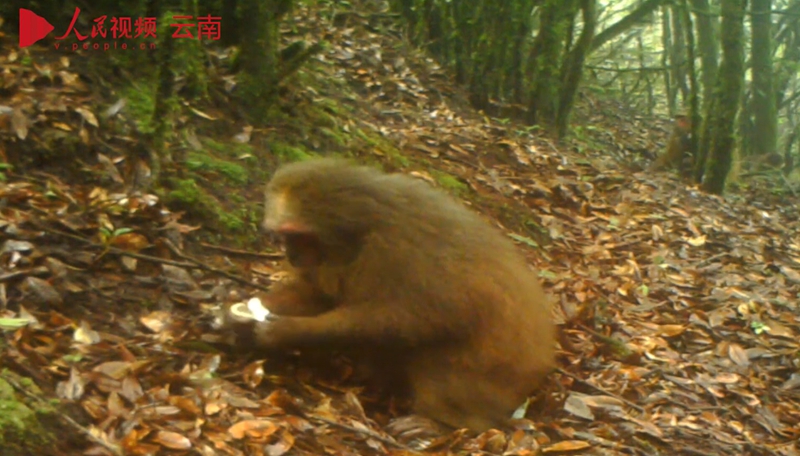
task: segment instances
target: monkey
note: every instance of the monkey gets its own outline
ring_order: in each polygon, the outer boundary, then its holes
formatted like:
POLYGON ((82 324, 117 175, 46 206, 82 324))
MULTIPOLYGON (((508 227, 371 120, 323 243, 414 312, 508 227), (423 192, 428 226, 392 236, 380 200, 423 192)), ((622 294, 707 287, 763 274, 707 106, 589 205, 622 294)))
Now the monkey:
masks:
POLYGON ((658 171, 666 169, 679 168, 684 169, 688 168, 684 162, 687 154, 691 149, 691 121, 686 115, 676 115, 672 131, 668 139, 666 150, 656 159, 650 167, 648 171, 658 171))
POLYGON ((776 169, 781 168, 784 164, 784 157, 777 153, 776 152, 753 156, 751 161, 754 168, 769 169, 776 169))
POLYGON ((297 277, 265 296, 264 305, 271 310, 279 303, 276 320, 253 323, 250 344, 262 350, 306 349, 353 349, 369 355, 379 369, 389 368, 390 376, 399 376, 409 389, 415 413, 451 427, 479 431, 504 426, 514 410, 539 387, 555 365, 555 328, 549 304, 536 274, 506 235, 461 203, 422 180, 403 174, 390 174, 339 159, 324 158, 293 163, 280 167, 267 185, 263 228, 283 238, 290 264, 297 269, 297 277))

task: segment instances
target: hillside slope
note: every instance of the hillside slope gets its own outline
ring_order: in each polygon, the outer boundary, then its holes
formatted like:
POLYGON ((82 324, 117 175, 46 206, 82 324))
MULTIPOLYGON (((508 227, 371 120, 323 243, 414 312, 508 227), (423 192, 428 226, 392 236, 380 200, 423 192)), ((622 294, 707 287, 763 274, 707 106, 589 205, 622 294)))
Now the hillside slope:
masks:
MULTIPOLYGON (((468 454, 531 454, 571 450, 579 454, 800 454, 800 307, 800 251, 796 210, 757 202, 743 203, 706 195, 665 175, 647 175, 622 167, 613 157, 627 150, 657 150, 664 131, 646 131, 634 121, 558 144, 529 130, 472 111, 446 71, 402 41, 402 28, 374 2, 364 2, 352 11, 298 8, 284 39, 328 40, 331 46, 307 66, 281 96, 281 108, 269 129, 248 130, 224 88, 225 74, 213 82, 210 97, 187 102, 187 116, 180 121, 176 157, 185 158, 183 176, 158 195, 131 192, 124 161, 136 141, 125 125, 141 119, 136 109, 143 103, 129 88, 99 90, 103 85, 46 48, 31 48, 30 65, 21 63, 18 49, 4 51, 0 64, 8 97, 2 101, 2 148, 14 168, 0 184, 2 220, 2 365, 39 383, 47 396, 78 404, 83 412, 72 426, 93 433, 85 449, 103 455, 119 447, 132 454, 408 454, 413 450, 384 432, 387 421, 405 409, 352 381, 348 364, 338 360, 257 359, 223 353, 206 343, 213 308, 224 300, 250 296, 279 275, 278 254, 255 252, 265 242, 255 235, 263 183, 278 161, 333 153, 416 175, 459 196, 509 233, 540 272, 561 328, 559 366, 515 433, 488 432, 478 436, 458 432, 432 441, 425 451, 468 454), (124 98, 128 106, 109 118, 97 115, 124 98)), ((577 119, 597 119, 597 112, 584 109, 577 119)), ((225 53, 213 56, 222 71, 225 53)), ((75 62, 99 56, 75 55, 75 62)))

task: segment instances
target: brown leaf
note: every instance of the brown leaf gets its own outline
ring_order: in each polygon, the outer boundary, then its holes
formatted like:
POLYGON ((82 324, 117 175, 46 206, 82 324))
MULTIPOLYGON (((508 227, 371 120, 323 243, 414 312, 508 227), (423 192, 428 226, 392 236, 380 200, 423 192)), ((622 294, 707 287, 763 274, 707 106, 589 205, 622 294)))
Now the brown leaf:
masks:
POLYGON ((187 291, 199 288, 197 284, 189 272, 182 268, 175 266, 164 264, 162 266, 163 276, 166 280, 164 281, 171 291, 187 291))
POLYGON ((96 117, 92 111, 87 108, 83 107, 78 107, 74 109, 86 122, 95 127, 99 127, 99 123, 96 117))
POLYGON ((119 393, 121 395, 129 401, 135 404, 144 394, 142 387, 137 378, 130 376, 126 376, 122 381, 121 389, 119 393))
POLYGON ((90 324, 87 322, 82 320, 80 326, 74 331, 73 336, 73 340, 79 344, 83 344, 88 345, 95 344, 101 341, 100 334, 96 331, 92 330, 90 324))
POLYGON ((583 450, 591 447, 591 444, 587 442, 578 440, 565 440, 542 448, 542 453, 548 453, 563 452, 583 450))
POLYGON ((158 334, 165 330, 171 323, 172 315, 168 312, 159 310, 140 317, 139 321, 144 326, 154 333, 158 334))
POLYGON ((110 416, 121 417, 126 417, 130 414, 120 396, 117 392, 111 392, 108 397, 107 405, 108 411, 110 416))
POLYGON ((31 296, 35 298, 37 302, 50 306, 60 307, 63 303, 63 299, 58 291, 47 281, 31 276, 25 278, 20 287, 31 296))
POLYGON ((159 431, 156 435, 153 440, 166 448, 177 450, 187 450, 192 448, 191 441, 186 437, 175 432, 167 431, 159 431))
POLYGON ((258 360, 249 364, 243 369, 242 376, 244 381, 249 387, 254 389, 260 385, 264 378, 264 367, 263 369, 264 360, 258 360))
POLYGON ((109 177, 115 182, 119 184, 123 184, 124 180, 120 174, 119 171, 110 158, 103 154, 99 153, 97 155, 98 161, 103 168, 103 170, 106 174, 109 177))
POLYGON ((794 331, 788 327, 777 321, 772 319, 765 319, 764 322, 767 328, 766 329, 767 333, 773 336, 776 336, 794 340, 797 337, 794 331))
POLYGON ((254 438, 262 438, 271 435, 280 429, 280 428, 274 421, 265 419, 253 419, 251 420, 244 420, 235 424, 228 429, 228 433, 235 439, 241 439, 247 436, 254 438))
POLYGON ((202 411, 195 401, 187 397, 181 396, 170 396, 169 403, 195 416, 202 416, 202 411))
POLYGON ((22 110, 18 107, 14 109, 14 110, 11 116, 12 123, 12 127, 17 136, 21 140, 26 140, 28 133, 28 128, 30 121, 22 110))
POLYGON ((56 390, 57 396, 63 399, 75 401, 81 399, 85 391, 85 386, 86 382, 77 369, 73 367, 70 371, 70 376, 68 380, 57 383, 56 390))
POLYGON ((732 361, 733 361, 738 365, 743 367, 747 367, 750 363, 749 358, 745 350, 738 344, 733 343, 729 346, 728 351, 728 355, 732 361))
POLYGON ((111 245, 127 251, 136 252, 141 250, 150 246, 148 239, 144 236, 138 233, 131 232, 119 235, 112 238, 111 245))
POLYGON ((685 331, 686 327, 684 325, 670 324, 664 325, 659 325, 657 329, 657 334, 662 336, 669 337, 673 337, 677 336, 681 334, 685 331))
POLYGON ((590 408, 587 404, 584 396, 573 393, 567 398, 564 404, 564 410, 574 415, 587 420, 593 420, 594 416, 590 408))
POLYGON ((134 367, 132 363, 125 361, 107 361, 109 362, 101 363, 93 368, 93 372, 101 373, 111 378, 120 380, 129 375, 134 367))

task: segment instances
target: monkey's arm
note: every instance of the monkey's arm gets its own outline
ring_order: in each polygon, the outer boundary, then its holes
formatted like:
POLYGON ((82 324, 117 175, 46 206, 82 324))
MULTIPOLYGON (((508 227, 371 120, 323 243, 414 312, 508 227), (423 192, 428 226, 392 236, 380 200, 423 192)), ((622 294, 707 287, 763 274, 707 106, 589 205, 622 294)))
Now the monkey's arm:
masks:
POLYGON ((269 293, 261 297, 264 304, 270 311, 270 312, 280 316, 294 316, 299 317, 303 316, 308 317, 320 314, 330 309, 334 306, 333 299, 325 295, 320 291, 311 286, 303 278, 294 278, 287 281, 275 284, 269 293))
POLYGON ((395 347, 413 347, 442 340, 450 340, 467 335, 464 331, 459 331, 454 326, 461 328, 469 325, 462 316, 448 315, 427 315, 423 317, 409 313, 399 306, 395 307, 390 304, 363 304, 356 305, 343 305, 325 313, 311 317, 284 317, 271 321, 256 323, 253 329, 256 344, 265 348, 298 348, 325 345, 344 345, 377 344, 395 347))

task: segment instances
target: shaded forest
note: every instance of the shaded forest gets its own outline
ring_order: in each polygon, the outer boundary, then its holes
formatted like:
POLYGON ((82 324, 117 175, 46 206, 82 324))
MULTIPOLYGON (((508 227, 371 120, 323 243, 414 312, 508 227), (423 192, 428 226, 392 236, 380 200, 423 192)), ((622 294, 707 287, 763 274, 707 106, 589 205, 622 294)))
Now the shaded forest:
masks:
POLYGON ((46 0, 0 4, 0 410, 0 452, 4 455, 249 454, 456 454, 521 455, 800 454, 800 258, 796 159, 800 156, 800 0, 528 0, 455 2, 440 0, 224 0, 212 2, 69 2, 46 0), (333 158, 407 176, 407 181, 342 171, 351 181, 337 181, 335 167, 294 187, 280 187, 280 170, 333 158), (265 351, 271 323, 301 322, 300 350, 265 351), (339 316, 343 334, 322 338, 312 320, 357 307, 349 299, 366 299, 370 307, 352 321, 339 316), (281 295, 316 308, 306 309, 279 311, 281 295), (278 317, 255 322, 254 297, 278 317), (495 405, 506 415, 500 424, 484 425, 495 405), (411 377, 411 393, 386 386, 411 377), (350 190, 351 200, 335 200, 337 185, 350 190), (299 276, 300 298, 290 288, 299 276), (253 327, 256 341, 241 339, 253 327))

